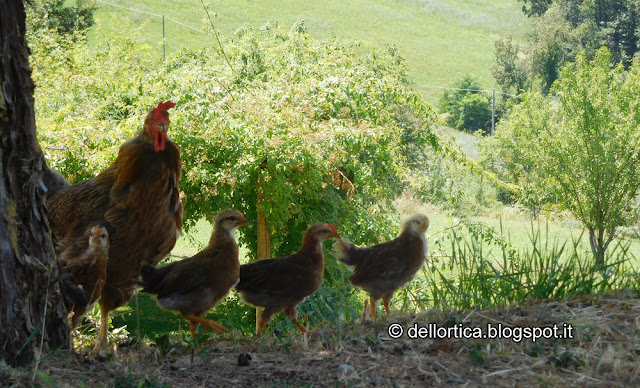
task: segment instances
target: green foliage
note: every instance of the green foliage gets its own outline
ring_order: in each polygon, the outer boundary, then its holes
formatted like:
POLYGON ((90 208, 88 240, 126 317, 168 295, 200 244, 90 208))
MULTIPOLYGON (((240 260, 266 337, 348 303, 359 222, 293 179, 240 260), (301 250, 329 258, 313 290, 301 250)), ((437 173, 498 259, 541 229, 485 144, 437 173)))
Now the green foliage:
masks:
POLYGON ((465 129, 470 132, 474 132, 474 130, 482 130, 486 133, 491 117, 491 103, 487 98, 480 94, 468 94, 461 98, 456 114, 457 113, 458 118, 455 124, 456 128, 465 129))
POLYGON ((514 109, 510 117, 499 126, 494 139, 488 141, 486 148, 494 157, 495 166, 513 182, 523 187, 523 191, 540 204, 554 197, 589 229, 592 252, 599 263, 603 262, 606 248, 615 235, 617 227, 627 225, 637 219, 638 211, 636 201, 640 185, 637 178, 640 171, 640 134, 637 129, 640 124, 638 90, 640 83, 640 63, 636 62, 626 74, 621 65, 611 69, 610 56, 606 48, 597 52, 593 61, 587 60, 584 55, 578 56, 576 63, 568 65, 563 69, 561 78, 554 86, 548 98, 537 94, 527 95, 522 103, 514 109))
POLYGON ((454 216, 468 216, 477 215, 497 206, 497 191, 495 185, 483 176, 466 168, 441 157, 432 152, 430 162, 424 167, 422 175, 416 178, 412 183, 417 198, 426 203, 430 203, 447 210, 454 216))
POLYGON ((491 66, 491 71, 496 81, 504 93, 517 94, 524 92, 529 86, 528 70, 523 58, 519 55, 524 55, 521 51, 519 46, 510 36, 505 39, 496 41, 495 48, 496 64, 491 66))
POLYGON ((529 17, 536 16, 540 16, 544 14, 548 10, 549 6, 553 3, 553 0, 519 0, 523 2, 522 11, 529 17))
POLYGON ((533 65, 535 76, 539 79, 542 92, 545 94, 549 91, 553 83, 558 79, 561 68, 568 62, 573 61, 580 50, 588 49, 591 53, 593 49, 591 46, 587 47, 582 46, 583 41, 580 36, 581 31, 571 24, 567 19, 567 15, 562 7, 555 6, 536 21, 532 38, 531 50, 533 59, 533 65))
POLYGON ((441 112, 447 112, 450 114, 446 121, 449 126, 472 133, 478 130, 482 130, 486 132, 490 126, 491 116, 491 105, 490 100, 482 95, 479 91, 483 88, 478 82, 470 76, 464 76, 453 85, 459 90, 446 90, 443 94, 440 100, 440 108, 441 112))
POLYGON ((595 0, 591 1, 577 0, 524 0, 523 12, 530 16, 535 16, 534 31, 530 38, 530 43, 527 56, 533 59, 533 71, 540 82, 543 93, 547 93, 559 75, 560 70, 565 64, 574 60, 579 52, 585 51, 588 57, 592 58, 596 50, 603 46, 608 47, 611 53, 610 59, 613 65, 620 63, 627 67, 631 65, 633 57, 640 51, 640 0, 595 0))
POLYGON ((478 223, 461 222, 432 240, 431 258, 423 273, 428 283, 415 289, 418 310, 435 306, 445 311, 522 304, 532 300, 549 299, 561 299, 575 296, 609 292, 614 289, 638 288, 637 278, 629 274, 638 272, 629 265, 628 244, 620 242, 608 264, 603 268, 584 255, 584 251, 579 245, 579 240, 549 245, 549 235, 543 236, 539 229, 530 228, 530 246, 521 250, 516 250, 509 241, 502 237, 502 232, 478 223), (502 259, 494 261, 486 258, 494 253, 502 259))
POLYGON ((69 6, 65 0, 36 0, 28 2, 27 15, 28 31, 35 32, 42 30, 53 30, 62 35, 67 34, 72 35, 76 33, 85 33, 94 23, 93 15, 96 9, 95 1, 91 0, 76 0, 74 5, 69 6))
MULTIPOLYGON (((402 191, 409 174, 408 150, 438 145, 437 138, 430 128, 432 113, 428 105, 406 85, 406 67, 395 49, 383 50, 342 44, 335 41, 317 41, 304 34, 284 32, 267 28, 257 32, 248 27, 239 30, 233 40, 225 41, 225 51, 236 71, 231 70, 221 58, 215 46, 197 52, 186 51, 162 65, 151 59, 149 47, 138 44, 136 39, 122 35, 94 51, 65 37, 34 37, 34 76, 39 86, 36 97, 40 140, 52 165, 74 182, 93 176, 113 159, 119 145, 138 131, 145 113, 160 100, 171 99, 179 104, 172 112, 171 138, 180 145, 184 168, 181 190, 186 194, 185 223, 188 228, 202 217, 211 218, 222 208, 235 207, 244 213, 248 220, 256 220, 259 191, 266 197, 259 207, 266 214, 272 238, 272 255, 285 255, 298 249, 303 234, 309 224, 320 221, 333 222, 340 232, 361 243, 372 243, 389 236, 379 234, 393 223, 391 201, 402 191)), ((256 222, 247 229, 241 239, 253 253, 256 249, 256 222)))

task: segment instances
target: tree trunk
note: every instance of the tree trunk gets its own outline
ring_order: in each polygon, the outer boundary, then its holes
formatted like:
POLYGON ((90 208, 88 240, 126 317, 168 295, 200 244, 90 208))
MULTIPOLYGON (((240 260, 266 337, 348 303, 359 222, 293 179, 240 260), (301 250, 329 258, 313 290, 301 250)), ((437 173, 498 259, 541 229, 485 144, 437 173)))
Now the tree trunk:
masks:
MULTIPOLYGON (((264 213, 261 209, 262 204, 265 199, 265 197, 262 186, 264 179, 260 178, 257 184, 257 202, 256 206, 257 210, 257 259, 265 259, 270 257, 270 234, 266 217, 264 213)), ((256 307, 256 335, 259 331, 260 311, 261 307, 256 307)), ((260 165, 261 170, 266 169, 266 158, 260 165)))
POLYGON ((616 227, 610 229, 605 237, 605 229, 597 229, 589 228, 589 240, 592 252, 597 263, 600 267, 604 266, 605 262, 605 254, 608 247, 610 243, 615 236, 616 227))
POLYGON ((47 169, 42 152, 36 138, 33 94, 33 83, 28 59, 29 53, 25 37, 25 17, 24 5, 21 0, 0 0, 0 162, 1 166, 0 185, 0 359, 14 366, 27 365, 60 347, 67 346, 69 339, 69 330, 64 306, 57 282, 57 269, 48 221, 44 204, 43 170, 47 169))

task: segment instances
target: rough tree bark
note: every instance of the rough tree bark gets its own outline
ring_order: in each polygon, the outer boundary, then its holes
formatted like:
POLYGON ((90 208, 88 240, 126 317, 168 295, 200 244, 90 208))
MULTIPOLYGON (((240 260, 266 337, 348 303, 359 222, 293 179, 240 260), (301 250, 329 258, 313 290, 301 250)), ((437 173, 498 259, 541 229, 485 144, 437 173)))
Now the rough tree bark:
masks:
POLYGON ((0 166, 2 172, 0 176, 0 359, 13 366, 26 365, 60 347, 65 347, 69 340, 69 331, 65 309, 56 279, 58 275, 49 225, 44 204, 43 170, 47 168, 36 137, 33 92, 34 87, 29 64, 29 52, 25 36, 25 12, 22 0, 0 0, 0 166))

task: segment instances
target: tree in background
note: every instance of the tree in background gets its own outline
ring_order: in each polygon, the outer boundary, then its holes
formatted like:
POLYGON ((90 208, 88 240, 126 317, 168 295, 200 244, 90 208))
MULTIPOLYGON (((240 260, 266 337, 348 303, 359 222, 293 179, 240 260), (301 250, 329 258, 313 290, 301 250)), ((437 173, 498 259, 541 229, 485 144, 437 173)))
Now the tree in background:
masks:
MULTIPOLYGON (((595 0, 591 1, 579 0, 524 0, 523 12, 534 19, 534 30, 529 39, 529 44, 525 54, 527 58, 531 58, 533 68, 531 73, 526 73, 530 83, 539 82, 542 93, 548 93, 554 81, 558 78, 561 68, 567 63, 573 61, 578 53, 584 51, 588 58, 593 58, 597 49, 603 46, 608 47, 611 54, 610 59, 614 65, 620 63, 626 68, 630 66, 633 58, 640 50, 640 0, 595 0)), ((497 65, 513 78, 517 77, 517 68, 505 66, 501 61, 508 52, 507 47, 496 51, 497 65)), ((503 73, 493 73, 498 83, 506 77, 503 73)))
POLYGON ((67 34, 84 33, 93 25, 94 21, 93 15, 96 8, 94 0, 76 0, 74 5, 70 5, 70 2, 63 0, 35 0, 30 2, 27 11, 28 28, 32 33, 42 29, 51 29, 55 31, 59 34, 67 34))
POLYGON ((481 130, 486 133, 489 129, 491 125, 491 101, 481 93, 482 85, 476 80, 470 76, 464 76, 454 84, 454 90, 446 90, 440 98, 440 111, 450 113, 445 122, 452 127, 472 133, 481 130))
POLYGON ((541 198, 556 197, 559 203, 581 221, 588 231, 592 252, 598 264, 604 264, 606 249, 614 237, 619 226, 627 225, 637 219, 638 209, 636 201, 640 187, 640 115, 640 62, 635 61, 627 73, 621 65, 611 68, 611 55, 605 48, 597 51, 593 60, 589 61, 584 53, 578 55, 575 63, 566 65, 546 98, 539 93, 525 94, 523 103, 515 107, 509 116, 501 122, 493 139, 488 139, 484 147, 496 156, 495 161, 513 182, 522 186, 525 192, 533 193, 541 198))
POLYGON ((579 50, 585 50, 590 58, 593 54, 594 48, 591 43, 587 48, 581 38, 580 33, 568 20, 563 8, 559 6, 554 6, 543 15, 538 18, 534 24, 534 30, 531 36, 531 44, 529 48, 529 55, 532 59, 533 73, 539 82, 542 93, 547 94, 553 84, 558 78, 562 67, 567 63, 574 60, 579 50))
POLYGON ((528 75, 530 72, 526 63, 526 54, 520 50, 520 46, 510 37, 494 42, 495 48, 496 64, 491 66, 491 71, 497 83, 501 88, 504 93, 513 94, 519 94, 530 88, 530 81, 528 75))
POLYGON ((551 4, 552 4, 553 0, 518 0, 523 2, 522 11, 529 17, 535 16, 539 16, 545 13, 551 4))

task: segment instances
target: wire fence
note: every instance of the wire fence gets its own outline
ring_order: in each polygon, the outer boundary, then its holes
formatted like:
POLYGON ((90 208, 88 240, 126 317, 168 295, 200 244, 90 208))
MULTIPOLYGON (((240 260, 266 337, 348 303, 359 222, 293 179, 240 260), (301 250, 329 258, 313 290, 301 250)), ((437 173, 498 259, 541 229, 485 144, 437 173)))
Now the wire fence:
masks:
POLYGON ((194 31, 204 34, 204 35, 213 36, 207 32, 196 28, 174 19, 162 14, 160 14, 139 10, 112 3, 101 0, 95 0, 99 3, 123 9, 142 14, 163 18, 170 21, 194 31))
MULTIPOLYGON (((162 18, 163 44, 163 59, 167 58, 166 57, 165 30, 165 20, 168 20, 179 25, 199 33, 212 37, 215 36, 205 31, 201 30, 165 15, 141 10, 127 7, 102 0, 95 0, 99 3, 141 14, 162 18)), ((471 89, 422 84, 416 84, 416 85, 424 88, 428 88, 448 90, 468 91, 473 92, 488 93, 492 94, 491 103, 492 101, 492 134, 495 127, 495 93, 515 98, 519 97, 513 94, 507 93, 493 89, 492 90, 478 89, 471 89)))
POLYGON ((196 28, 187 24, 162 14, 155 13, 132 8, 127 7, 117 4, 112 3, 102 0, 96 0, 97 3, 103 4, 109 6, 127 10, 133 12, 160 18, 162 19, 162 33, 163 55, 163 60, 167 59, 166 58, 166 52, 165 29, 165 20, 168 20, 179 25, 191 30, 208 36, 213 37, 210 33, 196 28))
POLYGON ((467 91, 476 92, 491 93, 495 93, 512 97, 516 98, 520 97, 519 96, 512 94, 499 91, 494 89, 490 90, 480 89, 468 89, 462 88, 448 87, 432 85, 420 84, 415 84, 418 86, 429 88, 445 89, 450 90, 467 91))

